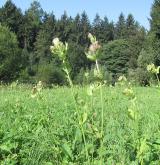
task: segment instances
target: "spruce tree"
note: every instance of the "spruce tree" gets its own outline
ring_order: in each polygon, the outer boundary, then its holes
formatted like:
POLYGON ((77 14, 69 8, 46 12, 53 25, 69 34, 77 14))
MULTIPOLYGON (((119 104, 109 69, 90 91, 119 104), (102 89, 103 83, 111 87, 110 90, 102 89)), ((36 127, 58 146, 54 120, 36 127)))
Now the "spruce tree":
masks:
POLYGON ((154 60, 155 58, 154 63, 159 66, 160 64, 160 13, 159 15, 160 11, 160 0, 154 0, 154 1, 151 11, 151 17, 150 22, 151 26, 151 30, 150 34, 154 36, 153 39, 152 46, 155 51, 154 58, 154 60))
POLYGON ((47 13, 44 17, 44 22, 36 38, 35 46, 34 50, 35 56, 35 63, 42 63, 49 62, 51 59, 50 46, 52 42, 52 40, 55 36, 56 35, 55 32, 55 27, 56 23, 55 16, 52 14, 48 15, 47 13))
POLYGON ((7 26, 9 27, 12 32, 16 33, 19 43, 19 46, 22 47, 23 47, 23 31, 22 33, 21 28, 24 22, 23 21, 23 15, 21 11, 21 9, 17 8, 15 4, 10 0, 7 0, 3 7, 1 8, 0 13, 0 21, 2 25, 7 26))
POLYGON ((98 14, 97 13, 93 22, 93 26, 92 24, 93 31, 92 29, 94 35, 97 37, 98 41, 102 42, 103 38, 103 33, 105 33, 101 30, 103 30, 102 24, 102 20, 98 14))
POLYGON ((131 37, 135 35, 136 33, 136 22, 132 14, 129 14, 126 20, 126 38, 130 37, 131 35, 131 37))
POLYGON ((115 28, 115 38, 117 39, 121 39, 125 38, 126 32, 126 23, 125 18, 123 13, 121 13, 119 17, 118 21, 115 28))
POLYGON ((90 22, 88 16, 85 11, 81 14, 81 15, 80 31, 81 31, 80 39, 79 44, 83 46, 85 46, 89 44, 88 38, 88 34, 91 30, 91 27, 90 22))
POLYGON ((42 23, 42 18, 43 20, 44 13, 39 2, 35 1, 34 0, 31 4, 30 8, 25 12, 24 20, 24 24, 23 28, 25 41, 24 42, 24 47, 28 47, 26 48, 30 51, 33 51, 34 47, 34 44, 36 40, 37 35, 39 31, 40 27, 42 23))
POLYGON ((160 11, 160 0, 155 0, 152 7, 151 12, 151 17, 150 21, 151 27, 151 31, 154 32, 157 38, 160 39, 160 13, 159 15, 160 11))

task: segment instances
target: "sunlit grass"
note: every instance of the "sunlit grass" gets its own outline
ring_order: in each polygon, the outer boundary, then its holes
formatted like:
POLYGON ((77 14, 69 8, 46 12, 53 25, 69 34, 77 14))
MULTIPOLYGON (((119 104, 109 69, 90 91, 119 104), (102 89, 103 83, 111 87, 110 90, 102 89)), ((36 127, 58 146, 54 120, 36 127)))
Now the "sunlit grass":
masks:
MULTIPOLYGON (((23 86, 24 87, 18 86, 14 88, 8 87, 1 87, 0 92, 0 98, 1 102, 0 107, 0 136, 1 140, 0 143, 0 151, 1 163, 10 162, 14 164, 21 161, 21 164, 44 164, 48 162, 55 164, 67 164, 72 161, 76 164, 82 164, 86 161, 83 153, 80 153, 81 149, 79 148, 73 149, 73 143, 76 147, 80 147, 82 140, 74 144, 75 137, 76 121, 75 110, 70 88, 66 87, 61 87, 50 89, 42 89, 42 97, 38 98, 31 98, 31 88, 23 86), (71 150, 72 158, 67 154, 63 148, 62 144, 67 144, 71 150)), ((128 106, 128 99, 122 94, 123 89, 119 87, 111 88, 113 87, 103 87, 104 101, 104 143, 103 141, 105 160, 109 164, 116 163, 125 164, 129 164, 133 161, 135 161, 133 148, 131 140, 134 136, 133 123, 128 116, 127 110, 128 106)), ((139 112, 143 119, 141 125, 142 135, 155 142, 160 138, 160 122, 159 99, 160 91, 156 88, 136 87, 138 88, 133 88, 137 97, 139 108, 139 112)), ((100 125, 101 115, 101 102, 98 96, 100 91, 96 91, 93 98, 94 110, 94 125, 99 129, 101 129, 100 125)), ((89 155, 92 148, 92 146, 95 151, 93 158, 96 164, 96 146, 99 145, 94 143, 94 148, 92 145, 92 141, 91 136, 93 136, 88 125, 92 121, 88 121, 85 127, 87 142, 91 146, 89 150, 89 155)), ((74 90, 78 92, 80 97, 84 98, 84 100, 88 101, 88 105, 90 105, 90 100, 87 96, 87 87, 74 87, 74 90)), ((159 161, 160 159, 155 155, 155 160, 159 161)), ((160 151, 157 147, 156 153, 160 151)))

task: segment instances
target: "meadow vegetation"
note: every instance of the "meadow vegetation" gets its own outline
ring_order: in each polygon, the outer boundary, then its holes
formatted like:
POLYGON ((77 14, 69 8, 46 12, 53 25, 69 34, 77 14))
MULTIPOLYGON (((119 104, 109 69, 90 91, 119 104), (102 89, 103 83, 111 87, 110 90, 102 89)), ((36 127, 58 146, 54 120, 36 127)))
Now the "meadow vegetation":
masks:
POLYGON ((66 164, 106 164, 110 165, 115 164, 127 165, 134 164, 149 164, 158 165, 160 161, 160 123, 159 100, 159 89, 156 87, 134 87, 133 90, 137 98, 136 105, 124 94, 124 88, 120 86, 114 87, 103 86, 104 125, 103 128, 103 145, 101 148, 101 107, 100 94, 99 90, 95 90, 92 96, 89 89, 92 87, 74 87, 73 90, 78 93, 77 102, 78 109, 81 116, 80 119, 77 119, 77 112, 75 108, 75 104, 71 93, 71 89, 67 87, 56 87, 52 89, 43 89, 34 98, 30 87, 19 85, 17 86, 0 86, 0 101, 1 99, 0 109, 0 164, 40 164, 45 165, 66 164), (80 125, 83 125, 83 132, 85 136, 85 144, 81 129, 80 125), (87 156, 86 154, 85 147, 87 150, 87 156))

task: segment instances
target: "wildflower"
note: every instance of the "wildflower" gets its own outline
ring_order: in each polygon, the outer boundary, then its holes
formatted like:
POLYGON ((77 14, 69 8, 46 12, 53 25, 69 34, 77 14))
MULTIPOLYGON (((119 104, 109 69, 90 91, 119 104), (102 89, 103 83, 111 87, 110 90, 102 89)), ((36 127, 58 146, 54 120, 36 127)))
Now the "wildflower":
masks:
POLYGON ((37 85, 32 88, 31 97, 34 98, 39 94, 40 94, 41 90, 42 90, 43 86, 41 81, 39 81, 37 85))
POLYGON ((101 47, 98 43, 98 41, 96 41, 90 45, 89 50, 91 53, 97 53, 95 52, 101 48, 101 47))
POLYGON ((127 83, 127 78, 123 75, 119 77, 117 82, 115 83, 116 87, 117 85, 120 86, 125 86, 127 83))
POLYGON ((90 38, 91 44, 87 53, 86 54, 88 59, 90 59, 92 61, 96 61, 97 59, 97 57, 99 53, 99 51, 101 47, 96 39, 96 37, 94 37, 90 32, 88 35, 89 40, 90 38))
POLYGON ((52 42, 54 45, 54 46, 58 46, 60 43, 59 38, 54 38, 52 42))
POLYGON ((54 38, 52 42, 52 44, 54 45, 50 46, 50 49, 53 54, 57 54, 59 56, 60 60, 65 61, 68 48, 68 43, 63 44, 63 42, 61 42, 58 38, 54 38))
POLYGON ((152 62, 151 64, 147 66, 147 71, 154 74, 159 74, 160 66, 156 67, 152 62))
POLYGON ((127 97, 128 96, 133 94, 133 90, 130 88, 131 89, 127 88, 123 91, 123 95, 124 93, 127 97))
POLYGON ((37 96, 37 90, 36 86, 32 88, 31 97, 34 98, 37 96))
POLYGON ((136 99, 134 92, 132 88, 126 88, 123 92, 123 94, 129 97, 129 99, 134 99, 132 100, 136 99))
POLYGON ((90 33, 88 33, 88 38, 90 39, 91 43, 97 42, 96 41, 96 37, 94 36, 90 33))
POLYGON ((39 81, 36 87, 38 92, 40 92, 42 90, 43 86, 41 81, 39 81))
POLYGON ((119 82, 123 82, 121 81, 126 82, 127 80, 127 78, 123 75, 119 77, 118 80, 119 82))

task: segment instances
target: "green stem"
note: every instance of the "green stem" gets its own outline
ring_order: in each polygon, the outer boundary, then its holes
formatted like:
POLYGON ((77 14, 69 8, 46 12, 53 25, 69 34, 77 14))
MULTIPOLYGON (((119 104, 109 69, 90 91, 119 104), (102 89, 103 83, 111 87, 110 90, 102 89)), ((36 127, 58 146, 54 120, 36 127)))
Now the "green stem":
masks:
POLYGON ((84 130, 83 125, 81 125, 81 129, 84 142, 85 146, 86 157, 88 161, 88 164, 90 164, 88 152, 86 144, 86 140, 84 130))
MULTIPOLYGON (((71 78, 67 67, 65 67, 65 71, 67 76, 67 78, 69 82, 70 88, 71 86, 71 91, 74 102, 78 117, 79 122, 80 120, 80 115, 77 105, 76 101, 74 96, 75 96, 73 88, 73 86, 74 88, 73 83, 71 78)), ((86 159, 88 160, 88 164, 90 164, 88 152, 87 148, 85 135, 83 125, 78 124, 80 125, 80 127, 82 134, 83 139, 85 147, 86 155, 86 159)), ((65 62, 64 63, 65 65, 65 62)))
POLYGON ((100 71, 97 59, 96 61, 96 66, 98 73, 99 75, 100 73, 100 71))
MULTIPOLYGON (((95 112, 94 113, 93 104, 93 94, 91 97, 91 112, 93 113, 92 116, 92 126, 93 124, 94 118, 93 117, 95 116, 93 116, 95 112)), ((94 140, 92 135, 92 144, 94 144, 94 140)), ((92 164, 93 162, 93 152, 92 154, 92 164)))
POLYGON ((156 76, 158 83, 158 88, 160 84, 160 81, 157 73, 156 72, 156 76))
MULTIPOLYGON (((103 137, 104 123, 104 110, 103 95, 102 82, 100 82, 100 92, 101 106, 101 150, 103 146, 103 137)), ((96 61, 96 66, 99 76, 101 74, 98 63, 97 59, 96 61)), ((101 163, 103 158, 101 154, 101 163)))
POLYGON ((73 83, 70 77, 68 69, 66 67, 66 72, 67 78, 69 82, 70 87, 73 88, 73 83))
POLYGON ((102 112, 101 117, 102 120, 101 125, 101 135, 103 135, 104 119, 104 112, 103 99, 103 90, 102 92, 103 88, 102 90, 102 84, 100 84, 100 88, 101 102, 101 108, 102 110, 101 114, 102 112))

